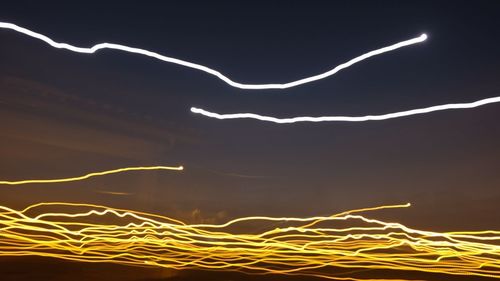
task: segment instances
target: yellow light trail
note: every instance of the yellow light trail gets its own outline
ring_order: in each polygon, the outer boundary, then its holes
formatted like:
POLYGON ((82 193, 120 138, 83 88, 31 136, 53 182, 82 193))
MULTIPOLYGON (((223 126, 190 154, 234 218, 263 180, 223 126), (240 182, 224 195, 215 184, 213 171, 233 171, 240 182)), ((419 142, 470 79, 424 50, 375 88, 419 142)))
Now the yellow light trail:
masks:
POLYGON ((65 43, 56 42, 47 36, 17 25, 12 23, 4 22, 0 22, 0 28, 9 29, 43 41, 51 46, 55 48, 68 50, 73 52, 91 54, 103 49, 110 49, 143 55, 157 59, 161 61, 175 64, 189 68, 199 70, 212 75, 218 78, 233 87, 243 89, 285 89, 293 87, 323 79, 333 75, 340 71, 366 59, 407 46, 423 42, 427 39, 427 34, 422 34, 417 37, 403 41, 378 49, 370 51, 339 65, 332 69, 326 72, 286 83, 262 84, 247 84, 234 81, 216 70, 202 65, 171 57, 165 56, 155 52, 143 49, 112 43, 103 43, 97 44, 89 48, 75 46, 65 43))
POLYGON ((11 181, 1 180, 0 185, 12 185, 35 184, 58 183, 77 181, 84 180, 93 177, 126 172, 133 171, 158 170, 168 170, 181 171, 184 169, 183 166, 171 167, 173 166, 141 166, 137 167, 130 167, 120 168, 112 170, 108 170, 99 172, 93 172, 85 175, 73 177, 52 179, 33 179, 27 180, 11 181))
POLYGON ((132 195, 132 193, 123 192, 109 191, 96 191, 97 193, 110 195, 125 196, 132 195))
POLYGON ((235 271, 251 274, 276 274, 314 276, 336 280, 402 280, 397 278, 377 277, 380 271, 372 271, 373 279, 362 278, 356 273, 366 270, 384 270, 389 272, 410 271, 468 276, 479 276, 500 279, 500 230, 437 232, 414 229, 396 222, 388 222, 367 217, 363 213, 384 209, 409 207, 409 204, 359 209, 326 216, 300 218, 255 216, 239 218, 220 224, 189 224, 164 216, 135 211, 90 204, 53 202, 34 204, 20 211, 0 205, 0 256, 42 256, 82 262, 105 262, 136 266, 162 267, 179 270, 192 269, 235 271), (255 231, 255 224, 266 226, 262 231, 255 231), (279 229, 271 226, 277 222, 281 223, 279 229))

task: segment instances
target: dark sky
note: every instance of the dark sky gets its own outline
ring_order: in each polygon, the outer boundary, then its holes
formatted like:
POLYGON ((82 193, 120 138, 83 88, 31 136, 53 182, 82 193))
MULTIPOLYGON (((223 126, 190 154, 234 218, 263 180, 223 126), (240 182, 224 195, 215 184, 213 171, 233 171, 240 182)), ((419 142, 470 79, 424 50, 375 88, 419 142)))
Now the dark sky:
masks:
POLYGON ((95 55, 85 55, 52 48, 41 41, 7 30, 0 31, 0 179, 17 179, 63 177, 126 166, 149 165, 185 165, 185 172, 151 172, 123 174, 67 184, 24 186, 0 189, 1 204, 15 208, 42 201, 86 202, 159 213, 189 221, 221 220, 250 215, 302 216, 324 215, 355 208, 412 202, 412 209, 393 210, 382 215, 414 227, 437 230, 499 229, 500 171, 500 105, 490 105, 470 110, 447 111, 392 120, 360 123, 308 123, 281 125, 253 120, 214 120, 190 113, 189 108, 195 106, 222 113, 251 112, 282 117, 378 114, 448 103, 467 102, 500 95, 500 5, 498 1, 290 1, 207 2, 175 1, 161 3, 136 1, 103 4, 99 2, 57 3, 11 1, 0 8, 0 21, 11 22, 49 36, 57 41, 85 47, 106 41, 143 48, 215 68, 234 80, 245 83, 282 83, 323 72, 365 52, 427 33, 428 41, 367 60, 324 80, 290 89, 253 91, 236 89, 205 73, 127 53, 105 50, 95 55), (107 191, 128 193, 124 195, 110 195, 107 191))

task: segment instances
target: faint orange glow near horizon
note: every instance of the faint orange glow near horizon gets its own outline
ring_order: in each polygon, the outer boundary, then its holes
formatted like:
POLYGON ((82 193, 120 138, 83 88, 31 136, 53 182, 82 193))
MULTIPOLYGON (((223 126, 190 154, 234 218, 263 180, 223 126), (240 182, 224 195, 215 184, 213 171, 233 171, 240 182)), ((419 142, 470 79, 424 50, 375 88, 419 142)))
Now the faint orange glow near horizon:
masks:
POLYGON ((313 276, 337 280, 403 280, 394 278, 365 279, 355 275, 358 270, 412 271, 452 275, 481 276, 500 279, 500 231, 493 230, 475 231, 437 232, 413 229, 396 222, 386 222, 359 214, 384 209, 409 207, 410 204, 384 206, 352 210, 329 216, 320 216, 303 218, 254 216, 238 218, 222 224, 188 224, 172 218, 154 214, 91 204, 52 202, 31 205, 20 211, 0 205, 0 256, 39 256, 84 262, 101 262, 135 266, 163 267, 177 270, 194 269, 235 271, 252 274, 275 274, 313 276), (265 225, 263 231, 243 231, 247 225, 265 225), (277 221, 281 224, 279 228, 273 227, 277 221))

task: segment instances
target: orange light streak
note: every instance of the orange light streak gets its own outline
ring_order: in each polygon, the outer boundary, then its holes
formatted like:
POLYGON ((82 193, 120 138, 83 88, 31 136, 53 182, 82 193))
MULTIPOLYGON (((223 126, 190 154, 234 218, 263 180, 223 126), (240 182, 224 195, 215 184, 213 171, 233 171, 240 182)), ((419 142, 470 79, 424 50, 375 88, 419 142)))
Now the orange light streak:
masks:
POLYGON ((143 166, 139 167, 128 167, 111 170, 109 170, 98 172, 94 172, 81 176, 71 177, 67 178, 47 179, 36 179, 13 181, 8 181, 4 180, 0 181, 0 185, 13 185, 34 184, 55 183, 59 183, 77 181, 85 180, 93 177, 126 172, 133 171, 158 170, 168 170, 181 171, 184 169, 183 166, 172 167, 170 166, 143 166))
POLYGON ((162 267, 180 270, 186 269, 229 270, 252 274, 277 274, 314 276, 336 280, 401 280, 396 278, 363 279, 355 274, 362 270, 412 271, 453 275, 481 276, 500 279, 500 230, 437 232, 413 229, 396 222, 388 222, 367 217, 360 214, 381 209, 410 207, 409 204, 357 209, 329 216, 320 216, 303 218, 254 216, 239 218, 220 224, 189 224, 160 215, 88 204, 54 202, 34 204, 20 211, 0 205, 0 256, 42 256, 84 262, 105 262, 136 266, 162 267), (261 232, 243 231, 247 224, 263 224, 267 227, 261 232), (282 223, 280 228, 270 227, 276 222, 282 223), (47 212, 54 209, 58 212, 47 212))

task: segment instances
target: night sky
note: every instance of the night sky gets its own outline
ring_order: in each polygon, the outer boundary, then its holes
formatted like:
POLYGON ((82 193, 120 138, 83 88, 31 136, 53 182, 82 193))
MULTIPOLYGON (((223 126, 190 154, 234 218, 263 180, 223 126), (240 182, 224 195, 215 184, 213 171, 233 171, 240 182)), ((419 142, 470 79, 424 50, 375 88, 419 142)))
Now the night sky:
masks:
MULTIPOLYGON (((194 106, 221 113, 250 112, 281 117, 380 114, 441 104, 467 102, 500 95, 500 1, 271 1, 170 2, 58 3, 11 1, 0 8, 0 21, 11 22, 49 36, 57 41, 85 47, 106 41, 147 49, 214 68, 236 81, 246 83, 283 83, 323 72, 366 52, 427 33, 427 41, 364 61, 327 79, 285 90, 244 90, 233 88, 206 73, 124 52, 105 50, 89 55, 54 49, 43 42, 9 30, 0 31, 0 180, 63 177, 128 166, 151 165, 184 165, 184 172, 138 172, 97 178, 82 182, 0 188, 1 205, 18 208, 42 201, 85 202, 163 214, 189 222, 223 222, 236 217, 253 215, 298 216, 326 215, 355 208, 411 202, 412 208, 376 213, 381 218, 399 221, 412 227, 437 231, 500 229, 500 125, 500 105, 488 105, 474 109, 445 111, 384 121, 353 123, 302 123, 283 125, 252 120, 215 120, 191 113, 189 109, 194 106)), ((92 265, 42 260, 52 265, 42 266, 31 259, 2 259, 1 280, 68 280, 68 268, 77 268, 79 274, 70 279, 137 280, 169 277, 171 272, 104 265, 92 265), (71 264, 64 270, 54 264, 71 264)), ((211 272, 206 279, 235 280, 243 276, 211 272)), ((202 278, 195 271, 184 278, 202 278)), ((274 276, 278 280, 297 280, 274 276)))

